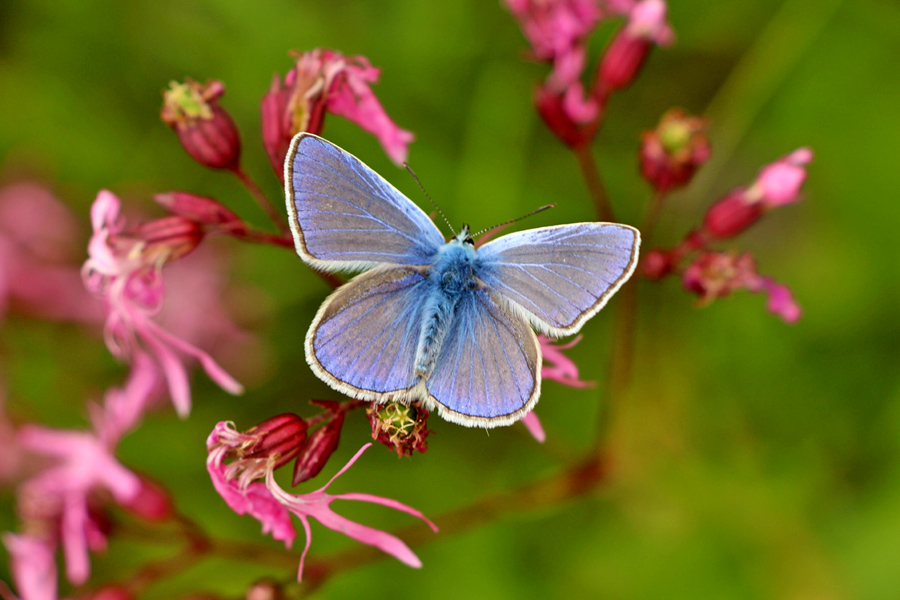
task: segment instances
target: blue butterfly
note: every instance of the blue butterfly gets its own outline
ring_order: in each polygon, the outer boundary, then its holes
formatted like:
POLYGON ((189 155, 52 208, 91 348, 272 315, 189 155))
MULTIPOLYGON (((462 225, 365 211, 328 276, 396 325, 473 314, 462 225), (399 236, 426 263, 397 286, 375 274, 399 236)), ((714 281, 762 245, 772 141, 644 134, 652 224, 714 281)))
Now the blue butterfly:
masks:
POLYGON ((513 423, 532 410, 540 395, 542 354, 534 329, 554 337, 575 334, 631 275, 637 262, 640 235, 632 226, 606 223, 580 223, 539 228, 505 235, 476 249, 468 225, 447 242, 426 213, 354 156, 316 135, 301 133, 293 138, 285 163, 286 204, 296 249, 302 260, 320 271, 365 271, 331 294, 319 309, 305 338, 306 358, 315 374, 335 390, 356 398, 378 401, 419 401, 448 420, 466 426, 494 427, 513 423))

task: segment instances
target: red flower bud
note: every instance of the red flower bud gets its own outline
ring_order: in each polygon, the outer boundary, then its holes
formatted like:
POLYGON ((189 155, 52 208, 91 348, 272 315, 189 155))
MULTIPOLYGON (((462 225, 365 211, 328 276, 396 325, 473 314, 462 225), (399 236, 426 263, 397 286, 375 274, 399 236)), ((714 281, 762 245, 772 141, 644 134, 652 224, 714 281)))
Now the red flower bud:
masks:
POLYGON ((539 89, 535 98, 535 105, 538 112, 548 127, 563 143, 572 148, 583 146, 591 142, 596 132, 596 124, 581 125, 572 118, 571 111, 567 110, 564 94, 555 92, 545 86, 539 89))
POLYGON ((246 225, 237 215, 216 200, 183 192, 170 192, 162 194, 155 195, 156 202, 171 213, 202 225, 213 226, 221 226, 229 231, 246 231, 246 225))
POLYGON ((139 239, 142 245, 141 254, 151 259, 157 256, 163 262, 179 258, 189 253, 199 245, 205 234, 201 226, 191 220, 178 216, 169 216, 143 223, 126 233, 139 239))
POLYGON ((184 84, 172 82, 169 90, 164 91, 164 103, 161 112, 161 119, 177 133, 182 145, 191 157, 201 164, 209 168, 234 170, 238 168, 241 149, 239 132, 231 117, 219 106, 218 99, 224 92, 224 86, 219 81, 209 81, 204 86, 188 78, 184 84))
POLYGON ((710 153, 709 141, 704 133, 706 125, 705 119, 690 116, 679 109, 672 109, 663 116, 655 130, 644 132, 640 152, 641 172, 645 179, 661 192, 684 186, 690 181, 698 167, 708 160, 710 153))
POLYGON ((170 519, 174 513, 173 503, 169 494, 162 486, 142 475, 140 479, 141 489, 131 501, 124 505, 126 509, 139 517, 151 522, 160 522, 170 519))
POLYGON ((338 445, 345 413, 338 409, 327 424, 313 432, 295 464, 292 485, 297 485, 314 477, 319 474, 338 445))
POLYGON ((653 44, 666 45, 672 41, 673 33, 666 21, 667 5, 661 0, 644 0, 634 5, 629 14, 629 21, 615 36, 606 50, 600 63, 594 91, 597 97, 604 98, 611 92, 627 87, 637 76, 653 44))
POLYGON ((643 256, 642 267, 644 275, 651 280, 656 280, 661 279, 670 273, 674 267, 670 253, 659 249, 653 249, 643 256))
POLYGON ((704 219, 703 229, 711 238, 724 239, 732 237, 742 232, 758 220, 764 212, 765 208, 762 204, 749 197, 745 189, 739 188, 715 203, 708 210, 704 219))
POLYGON ((242 459, 275 459, 274 470, 292 460, 303 449, 307 438, 307 422, 295 414, 286 413, 268 419, 248 430, 245 434, 253 438, 253 442, 245 445, 237 452, 242 459))

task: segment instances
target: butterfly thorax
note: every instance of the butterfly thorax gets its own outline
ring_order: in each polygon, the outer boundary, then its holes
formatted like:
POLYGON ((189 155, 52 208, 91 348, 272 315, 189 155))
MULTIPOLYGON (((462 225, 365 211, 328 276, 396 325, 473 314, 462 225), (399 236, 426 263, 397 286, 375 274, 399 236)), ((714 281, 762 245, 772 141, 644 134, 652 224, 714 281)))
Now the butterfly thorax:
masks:
POLYGON ((464 295, 473 293, 477 286, 475 272, 477 257, 474 246, 468 235, 468 228, 464 227, 463 231, 441 247, 436 254, 434 265, 427 272, 426 298, 423 308, 423 316, 416 356, 414 376, 426 380, 432 372, 444 341, 451 327, 456 309, 464 295))

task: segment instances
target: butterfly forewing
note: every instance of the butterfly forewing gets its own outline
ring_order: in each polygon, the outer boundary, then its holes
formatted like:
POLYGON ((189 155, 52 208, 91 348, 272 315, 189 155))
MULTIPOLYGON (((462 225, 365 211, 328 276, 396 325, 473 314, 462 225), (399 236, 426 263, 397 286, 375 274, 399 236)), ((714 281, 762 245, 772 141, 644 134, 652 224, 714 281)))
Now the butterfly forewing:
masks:
POLYGON ((465 425, 490 427, 512 423, 520 418, 532 408, 540 393, 540 348, 535 334, 524 320, 509 313, 492 293, 484 288, 463 296, 458 306, 449 332, 445 340, 434 371, 427 383, 429 393, 439 405, 438 410, 445 419, 465 425))
POLYGON ((595 314, 631 274, 637 262, 639 234, 636 229, 623 225, 604 223, 580 223, 528 230, 507 235, 486 244, 478 250, 480 265, 478 276, 488 288, 500 294, 526 312, 532 323, 538 330, 558 335, 567 335, 577 332, 586 320, 595 314))
POLYGON ((308 262, 324 270, 363 269, 383 263, 401 265, 428 265, 436 251, 444 242, 442 235, 426 214, 391 185, 355 157, 327 141, 310 134, 300 134, 294 138, 287 155, 285 179, 288 213, 297 251, 308 262))
POLYGON ((425 279, 417 270, 402 268, 379 268, 360 275, 334 292, 321 307, 312 324, 306 339, 307 360, 320 378, 337 390, 358 397, 373 400, 381 399, 385 393, 407 390, 414 385, 413 368, 424 300, 421 288, 425 279))

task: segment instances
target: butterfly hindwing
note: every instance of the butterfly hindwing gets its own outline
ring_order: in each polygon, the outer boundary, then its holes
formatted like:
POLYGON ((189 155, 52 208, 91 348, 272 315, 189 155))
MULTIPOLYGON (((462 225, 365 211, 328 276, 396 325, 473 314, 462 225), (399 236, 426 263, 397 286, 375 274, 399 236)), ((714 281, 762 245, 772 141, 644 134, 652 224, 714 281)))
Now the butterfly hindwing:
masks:
POLYGON ((628 278, 636 267, 640 239, 638 231, 630 226, 607 223, 577 223, 528 230, 503 236, 484 245, 478 250, 479 262, 478 276, 486 286, 513 303, 517 309, 522 309, 536 329, 556 336, 573 334, 606 303, 608 299, 628 278))
POLYGON ((285 168, 285 185, 289 218, 297 251, 304 260, 323 270, 363 270, 383 263, 399 265, 427 265, 444 240, 438 229, 424 212, 380 176, 352 155, 323 139, 311 134, 300 134, 294 137, 288 151, 285 168))
POLYGON ((540 393, 540 375, 541 353, 536 335, 524 320, 509 313, 496 296, 483 288, 464 295, 457 306, 453 322, 446 337, 433 373, 427 382, 428 391, 443 418, 463 425, 489 427, 509 424, 518 420, 533 407, 540 393))
POLYGON ((360 275, 336 290, 323 304, 312 323, 306 338, 306 359, 317 375, 332 387, 351 396, 372 400, 381 400, 391 392, 403 392, 414 385, 413 369, 424 301, 421 287, 426 278, 417 270, 403 267, 393 268, 381 267, 360 275))

